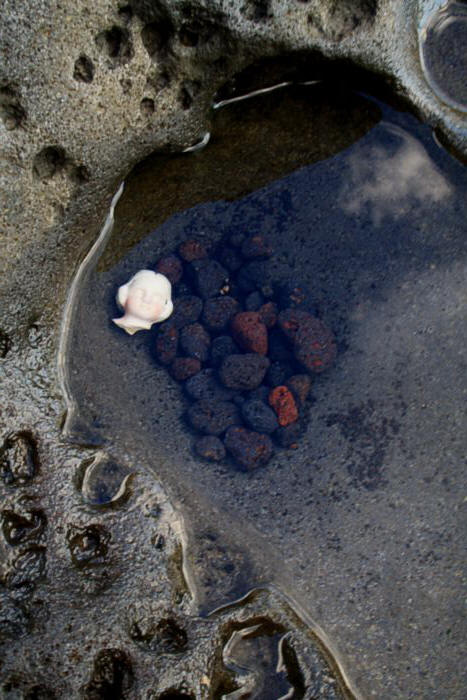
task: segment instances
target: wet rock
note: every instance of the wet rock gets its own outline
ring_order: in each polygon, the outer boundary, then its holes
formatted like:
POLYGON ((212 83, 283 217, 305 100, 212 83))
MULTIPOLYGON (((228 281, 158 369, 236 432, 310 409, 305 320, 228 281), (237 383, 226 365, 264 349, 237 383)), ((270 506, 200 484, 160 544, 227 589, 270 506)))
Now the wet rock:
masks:
POLYGON ((279 426, 279 424, 276 416, 273 410, 262 401, 255 399, 249 399, 244 402, 241 407, 242 415, 247 426, 254 431, 261 433, 272 434, 279 426))
POLYGON ((95 658, 91 678, 89 682, 83 690, 83 696, 84 700, 120 700, 126 697, 133 684, 133 668, 131 660, 128 654, 119 649, 109 648, 99 652, 95 658))
POLYGON ((189 266, 189 273, 195 286, 197 292, 202 299, 209 299, 220 295, 228 284, 229 280, 229 272, 218 262, 209 258, 205 258, 201 260, 194 260, 189 266))
POLYGON ((262 294, 258 291, 254 291, 247 296, 245 300, 245 307, 246 311, 258 311, 264 303, 264 298, 262 294))
POLYGON ((279 313, 277 323, 279 328, 289 341, 294 341, 296 335, 300 325, 310 322, 314 317, 306 311, 294 308, 287 308, 279 313))
POLYGON ((278 417, 279 426, 284 427, 296 421, 299 416, 297 407, 292 392, 285 386, 277 386, 269 393, 269 402, 278 417))
POLYGON ((176 355, 179 338, 179 332, 175 327, 168 323, 160 326, 157 333, 155 348, 156 359, 162 364, 167 365, 173 361, 176 355))
POLYGON ((224 444, 227 450, 241 467, 246 471, 250 471, 266 464, 273 454, 273 446, 271 440, 267 435, 249 430, 242 427, 232 426, 227 431, 224 440, 224 444))
POLYGON ((39 467, 39 461, 36 441, 30 432, 23 431, 8 435, 0 449, 0 474, 5 483, 13 485, 22 485, 28 483, 35 475, 38 471, 39 467))
POLYGON ((172 285, 177 284, 181 280, 183 273, 183 266, 179 257, 173 253, 160 259, 156 266, 156 271, 166 276, 172 285))
POLYGON ((103 566, 108 551, 108 547, 110 540, 110 533, 105 527, 99 524, 92 524, 84 527, 78 526, 71 526, 68 530, 66 538, 72 561, 76 567, 80 569, 99 566, 103 566))
POLYGON ((46 561, 46 552, 45 547, 37 545, 31 545, 26 549, 21 551, 13 560, 12 565, 9 569, 6 578, 6 584, 8 588, 17 588, 25 586, 32 586, 44 577, 46 561))
POLYGON ((223 443, 218 437, 212 436, 205 436, 196 441, 195 446, 195 451, 197 455, 204 459, 211 461, 220 461, 225 457, 226 453, 223 443))
POLYGON ((299 408, 304 405, 311 389, 311 383, 312 385, 311 377, 307 374, 297 374, 290 377, 285 383, 292 392, 298 404, 299 408))
POLYGON ((261 355, 267 355, 268 347, 268 335, 266 326, 261 320, 258 312, 250 311, 237 313, 231 321, 231 331, 234 339, 241 348, 250 353, 257 353, 261 355))
POLYGON ((319 373, 327 369, 334 363, 337 353, 337 349, 333 333, 327 328, 323 322, 316 318, 312 317, 307 322, 300 325, 295 336, 294 353, 297 360, 309 371, 319 373))
POLYGON ((276 430, 273 436, 278 445, 285 448, 297 448, 301 437, 305 434, 307 425, 306 421, 304 419, 300 419, 286 426, 280 427, 276 430))
POLYGON ((201 298, 197 296, 188 294, 177 297, 174 301, 174 309, 170 319, 170 324, 179 330, 187 325, 197 321, 201 315, 203 307, 203 303, 201 298))
POLYGON ((242 243, 241 250, 243 257, 250 259, 254 259, 269 258, 272 253, 272 248, 267 242, 264 236, 257 234, 248 238, 242 243))
POLYGON ((224 246, 219 252, 217 256, 220 262, 225 268, 231 272, 235 272, 242 266, 243 260, 239 253, 235 249, 230 247, 224 246))
POLYGON ((239 349, 230 335, 223 335, 213 339, 211 346, 211 362, 214 367, 218 367, 221 365, 224 358, 230 355, 239 353, 239 349))
POLYGON ((207 244, 203 242, 195 239, 190 239, 180 244, 178 248, 178 252, 180 256, 184 261, 188 263, 208 257, 208 249, 207 244))
POLYGON ((220 332, 226 328, 233 317, 240 309, 240 305, 238 301, 230 296, 226 295, 209 299, 205 302, 202 317, 202 321, 209 330, 213 332, 220 332))
POLYGON ((316 315, 316 308, 311 291, 306 284, 298 282, 295 280, 287 280, 279 285, 277 292, 279 303, 281 309, 299 308, 312 314, 312 315, 316 315))
POLYGON ((214 260, 207 258, 193 261, 189 266, 189 273, 193 280, 197 292, 201 298, 205 300, 220 295, 229 283, 229 273, 221 264, 214 260))
POLYGON ((192 427, 203 433, 210 435, 221 435, 230 425, 237 425, 242 422, 237 408, 231 401, 213 401, 209 400, 200 400, 191 405, 187 412, 187 418, 192 427))
POLYGON ((201 369, 201 363, 199 359, 192 357, 177 357, 173 362, 170 369, 170 373, 173 378, 178 381, 183 381, 198 373, 201 369))
POLYGON ((277 321, 278 311, 277 305, 273 302, 267 302, 261 306, 258 310, 259 316, 262 321, 266 326, 268 330, 274 327, 277 321))
POLYGON ((294 369, 291 363, 287 361, 276 361, 271 363, 265 377, 265 383, 272 388, 286 383, 286 380, 294 374, 294 369))
POLYGON ((186 392, 192 399, 197 400, 206 399, 216 401, 226 401, 231 400, 234 395, 234 391, 225 387, 219 383, 217 376, 212 368, 206 368, 187 380, 184 386, 186 392))
POLYGON ((197 358, 200 362, 204 362, 208 359, 211 340, 209 334, 201 324, 197 322, 186 326, 180 331, 180 346, 187 356, 197 358))
POLYGON ((247 391, 257 388, 263 380, 270 363, 268 359, 262 355, 255 353, 247 353, 227 356, 223 361, 219 371, 219 377, 221 381, 226 387, 243 391, 247 391))
POLYGON ((6 509, 1 512, 1 527, 2 533, 6 541, 9 545, 14 546, 39 539, 45 530, 46 524, 46 517, 43 511, 38 509, 34 509, 28 510, 26 506, 19 512, 15 510, 6 509))
POLYGON ((84 501, 90 505, 99 506, 107 506, 118 503, 124 499, 128 492, 128 486, 131 474, 129 470, 124 466, 103 456, 97 456, 85 469, 81 486, 81 491, 84 501))

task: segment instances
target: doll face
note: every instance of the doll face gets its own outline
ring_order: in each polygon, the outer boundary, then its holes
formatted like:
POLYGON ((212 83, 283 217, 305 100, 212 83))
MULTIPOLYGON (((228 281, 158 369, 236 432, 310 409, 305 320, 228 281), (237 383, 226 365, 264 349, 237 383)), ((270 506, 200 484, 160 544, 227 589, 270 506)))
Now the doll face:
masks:
POLYGON ((167 302, 157 291, 152 285, 148 285, 141 282, 136 282, 130 285, 127 299, 125 305, 125 312, 133 316, 149 321, 156 321, 161 315, 167 302))

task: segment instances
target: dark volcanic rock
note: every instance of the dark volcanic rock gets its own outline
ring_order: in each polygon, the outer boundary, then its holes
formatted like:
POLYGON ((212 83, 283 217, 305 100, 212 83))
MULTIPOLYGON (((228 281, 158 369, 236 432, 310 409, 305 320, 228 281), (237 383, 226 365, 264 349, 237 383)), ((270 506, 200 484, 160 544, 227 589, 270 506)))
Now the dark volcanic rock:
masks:
POLYGON ((258 291, 254 291, 249 294, 245 300, 245 307, 246 311, 258 311, 264 303, 264 298, 262 294, 258 291))
POLYGON ((245 354, 231 355, 224 359, 219 371, 219 376, 222 382, 226 387, 242 391, 255 389, 260 385, 270 364, 269 360, 265 357, 256 353, 249 353, 245 354))
POLYGON ((330 330, 317 318, 312 317, 305 323, 301 324, 295 336, 294 353, 297 360, 309 371, 319 373, 329 368, 333 363, 337 354, 337 350, 334 336, 330 330))
POLYGON ((270 387, 274 387, 286 383, 286 380, 294 374, 294 369, 291 363, 287 361, 276 361, 271 363, 265 377, 265 383, 270 387))
POLYGON ((193 261, 189 266, 189 273, 193 280, 196 290, 203 300, 220 295, 223 289, 228 286, 229 278, 229 273, 221 264, 214 260, 207 258, 193 261))
POLYGON ((183 274, 183 266, 181 261, 178 256, 171 254, 160 259, 156 266, 156 271, 164 275, 168 278, 172 285, 174 285, 179 282, 183 274))
POLYGON ((237 408, 232 402, 226 401, 222 401, 201 400, 192 404, 187 411, 187 418, 192 427, 203 433, 210 435, 221 435, 229 426, 241 424, 241 419, 237 408))
POLYGON ((208 247, 205 243, 195 239, 190 239, 180 244, 178 248, 178 252, 181 258, 186 262, 190 262, 208 257, 208 247))
POLYGON ((222 441, 217 437, 211 435, 202 437, 196 441, 195 446, 196 454, 204 459, 211 461, 220 461, 225 457, 226 451, 222 441))
POLYGON ((234 339, 241 348, 249 352, 257 353, 263 355, 267 355, 268 347, 268 335, 266 326, 261 320, 258 312, 251 311, 237 313, 232 320, 231 325, 231 329, 234 339))
POLYGON ((232 389, 228 389, 220 384, 214 371, 211 367, 202 370, 187 380, 184 387, 186 392, 192 399, 197 400, 205 399, 217 401, 231 400, 235 393, 232 389))
POLYGON ((273 445, 269 436, 240 427, 233 426, 229 428, 226 433, 224 440, 224 444, 227 450, 244 470, 249 471, 264 465, 268 462, 273 453, 273 445))
POLYGON ((250 261, 252 262, 245 263, 237 273, 237 282, 239 287, 243 292, 248 293, 252 292, 256 290, 261 291, 267 280, 267 264, 263 261, 250 261))
POLYGON ((270 434, 280 426, 274 411, 261 400, 248 399, 241 406, 242 415, 248 427, 255 431, 262 433, 270 434))
POLYGON ((230 245, 231 245, 236 248, 237 248, 241 247, 246 238, 245 234, 241 232, 236 232, 232 234, 231 233, 229 240, 230 245))
POLYGON ((231 319, 240 309, 240 305, 238 301, 232 297, 227 295, 212 298, 207 300, 204 305, 202 320, 206 327, 213 332, 219 332, 225 329, 228 325, 231 319))
POLYGON ((219 252, 217 257, 218 257, 220 263, 227 269, 232 272, 236 271, 242 266, 243 262, 242 258, 237 251, 233 248, 227 247, 223 247, 219 252))
POLYGON ((211 344, 211 362, 214 367, 219 367, 224 359, 229 355, 238 354, 240 350, 230 335, 222 335, 214 339, 211 344))
POLYGON ((241 252, 244 257, 248 259, 269 258, 272 253, 272 249, 263 236, 259 234, 246 238, 241 247, 241 252))
POLYGON ((194 357, 204 362, 208 359, 210 344, 210 336, 200 323, 194 323, 184 327, 180 333, 180 345, 183 351, 190 357, 194 357))
POLYGON ((304 419, 300 419, 286 426, 277 428, 273 436, 279 446, 288 448, 291 447, 297 447, 300 439, 306 432, 306 422, 304 419))
POLYGON ((197 321, 201 314, 203 307, 203 303, 200 297, 193 295, 185 295, 179 297, 174 300, 174 309, 172 314, 169 319, 170 323, 178 329, 180 329, 189 324, 197 321))
POLYGON ((178 381, 183 381, 196 374, 201 370, 201 362, 197 358, 191 357, 177 357, 173 362, 170 369, 170 373, 173 378, 178 381))
POLYGON ((158 361, 163 364, 169 364, 175 359, 178 344, 179 334, 178 330, 170 324, 164 324, 159 327, 156 340, 155 349, 155 353, 158 361))

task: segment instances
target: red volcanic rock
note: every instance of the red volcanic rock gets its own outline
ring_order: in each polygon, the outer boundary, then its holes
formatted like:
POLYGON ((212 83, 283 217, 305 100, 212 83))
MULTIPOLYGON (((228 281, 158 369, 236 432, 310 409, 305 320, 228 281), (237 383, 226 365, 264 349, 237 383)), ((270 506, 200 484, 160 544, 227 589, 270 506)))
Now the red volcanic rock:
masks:
POLYGON ((299 406, 302 407, 305 403, 310 391, 311 387, 311 377, 307 374, 297 374, 290 377, 285 383, 292 392, 294 396, 298 401, 299 406))
POLYGON ((284 385, 273 388, 269 395, 269 403, 276 413, 278 420, 280 426, 284 427, 294 422, 298 419, 298 411, 296 403, 292 393, 289 388, 284 385))
POLYGON ((270 329, 276 324, 278 313, 277 305, 273 302, 267 302, 260 307, 258 311, 261 321, 265 324, 268 329, 270 329))
POLYGON ((168 324, 167 325, 163 324, 159 328, 156 340, 156 344, 155 351, 158 361, 164 364, 170 364, 175 358, 177 349, 179 334, 177 329, 168 324))
POLYGON ((278 316, 277 322, 280 329, 288 339, 293 341, 300 326, 308 322, 314 318, 310 313, 296 308, 289 308, 280 312, 278 316))
POLYGON ((235 340, 241 348, 248 352, 254 352, 263 355, 267 355, 268 347, 268 337, 266 325, 262 321, 258 312, 240 312, 233 317, 231 324, 231 328, 232 334, 235 340))
POLYGON ((248 259, 259 258, 269 258, 273 251, 262 235, 256 234, 246 239, 241 246, 241 252, 244 257, 248 259))
POLYGON ((337 354, 337 349, 333 333, 317 318, 311 316, 311 319, 300 325, 295 335, 294 344, 294 353, 297 360, 309 371, 319 373, 330 367, 333 363, 337 354))
POLYGON ((206 245, 203 243, 194 239, 191 239, 184 242, 179 246, 178 251, 181 258, 186 262, 190 262, 204 258, 208 257, 208 251, 206 245))
POLYGON ((171 254, 164 257, 159 260, 156 266, 156 271, 166 276, 173 285, 180 281, 183 273, 183 268, 181 260, 175 254, 171 254))
POLYGON ((197 374, 201 369, 201 364, 200 360, 194 357, 179 357, 174 359, 170 369, 171 376, 178 381, 183 381, 197 374))
POLYGON ((226 432, 224 440, 224 444, 227 450, 244 470, 249 471, 261 466, 267 463, 273 454, 273 445, 271 440, 268 435, 248 430, 242 427, 232 426, 226 432))

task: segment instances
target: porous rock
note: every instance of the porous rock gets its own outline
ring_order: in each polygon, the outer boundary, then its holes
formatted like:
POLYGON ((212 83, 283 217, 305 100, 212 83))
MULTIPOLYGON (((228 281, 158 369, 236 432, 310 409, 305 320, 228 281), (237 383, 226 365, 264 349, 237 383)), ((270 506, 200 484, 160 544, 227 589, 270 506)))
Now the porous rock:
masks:
POLYGON ((265 357, 256 353, 248 353, 227 356, 223 361, 219 371, 219 378, 226 387, 242 391, 246 391, 254 389, 260 385, 270 364, 269 360, 265 357))
POLYGON ((242 469, 249 471, 265 465, 270 459, 273 453, 273 445, 271 440, 268 435, 248 430, 242 427, 232 427, 227 430, 224 440, 225 447, 242 469))

